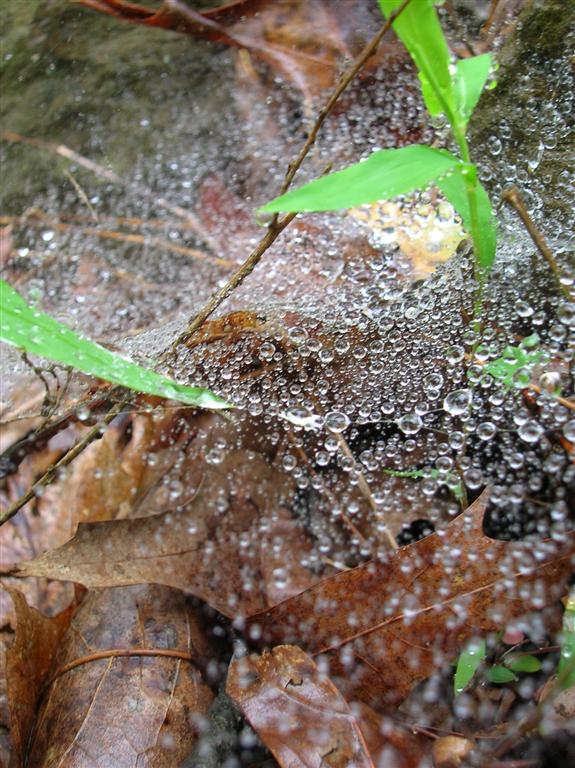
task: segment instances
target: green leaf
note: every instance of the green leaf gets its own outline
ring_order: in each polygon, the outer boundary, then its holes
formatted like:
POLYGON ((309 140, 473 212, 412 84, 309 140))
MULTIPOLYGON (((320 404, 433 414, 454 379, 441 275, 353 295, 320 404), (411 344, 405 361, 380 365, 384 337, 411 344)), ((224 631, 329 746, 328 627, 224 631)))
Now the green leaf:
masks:
POLYGON ((540 361, 542 352, 535 347, 539 342, 538 336, 534 334, 523 340, 519 346, 506 346, 502 356, 492 361, 486 365, 486 370, 489 374, 509 388, 523 388, 529 384, 530 380, 531 369, 540 361))
POLYGON ((81 337, 61 323, 32 307, 4 280, 0 280, 0 340, 23 349, 28 352, 77 369, 105 380, 137 391, 177 400, 184 403, 204 408, 219 409, 233 407, 208 389, 185 386, 135 364, 97 344, 81 337))
POLYGON ((401 148, 375 151, 368 159, 337 172, 320 178, 304 186, 276 198, 261 208, 261 212, 297 211, 324 211, 352 207, 409 193, 434 181, 458 165, 459 160, 449 153, 421 145, 413 145, 401 148))
POLYGON ((486 645, 484 640, 472 640, 460 654, 457 663, 454 679, 454 690, 455 696, 458 696, 467 686, 484 660, 486 655, 486 645))
POLYGON ((511 654, 504 658, 504 665, 509 669, 517 673, 534 673, 540 671, 541 667, 542 667, 541 662, 537 657, 527 654, 511 654))
POLYGON ((492 58, 489 52, 481 55, 465 59, 459 60, 457 64, 457 69, 454 79, 454 93, 456 110, 465 127, 479 99, 492 67, 492 58))
MULTIPOLYGON (((449 70, 450 60, 448 48, 433 3, 429 0, 417 0, 406 7, 393 25, 394 30, 408 50, 420 73, 423 97, 427 108, 432 115, 437 115, 441 110, 445 113, 451 123, 455 123, 455 107, 452 78, 449 70)), ((387 17, 401 4, 401 0, 378 0, 383 14, 387 17)))
POLYGON ((561 654, 558 668, 558 672, 561 689, 564 690, 575 686, 575 586, 570 592, 563 618, 563 636, 561 648, 561 654))
POLYGON ((450 172, 436 181, 437 185, 462 218, 465 229, 471 236, 475 246, 478 250, 479 262, 486 276, 495 260, 497 238, 496 221, 487 193, 477 178, 477 171, 475 165, 470 163, 460 163, 450 172), (475 198, 477 218, 476 225, 471 214, 469 192, 475 198))
POLYGON ((491 683, 498 684, 503 684, 515 681, 518 679, 512 671, 502 666, 496 665, 487 670, 487 678, 491 683))

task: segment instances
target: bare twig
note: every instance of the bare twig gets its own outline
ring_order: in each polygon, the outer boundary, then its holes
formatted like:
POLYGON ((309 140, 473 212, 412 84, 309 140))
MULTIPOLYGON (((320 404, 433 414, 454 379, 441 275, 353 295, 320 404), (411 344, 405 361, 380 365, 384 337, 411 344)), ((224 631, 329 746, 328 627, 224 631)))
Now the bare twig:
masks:
POLYGON ((220 290, 216 292, 202 309, 190 322, 186 328, 175 340, 172 344, 164 353, 160 359, 161 362, 166 362, 174 356, 179 346, 189 340, 193 335, 216 309, 243 281, 253 270, 265 252, 297 214, 291 213, 269 226, 265 235, 241 266, 220 290))
MULTIPOLYGON (((190 338, 219 306, 243 281, 253 270, 263 255, 279 235, 297 214, 289 213, 280 220, 276 214, 269 225, 267 233, 245 261, 223 288, 218 291, 189 323, 186 328, 163 355, 160 361, 165 362, 174 355, 178 347, 190 338)), ((314 143, 325 120, 332 110, 337 100, 375 52, 384 36, 394 21, 412 0, 405 1, 392 13, 374 37, 365 47, 342 77, 326 104, 320 111, 304 145, 295 160, 289 164, 280 191, 280 195, 286 192, 314 143)))
POLYGON ((79 198, 83 204, 87 207, 90 212, 92 219, 95 223, 98 223, 98 216, 87 195, 79 183, 70 171, 65 171, 64 173, 71 183, 75 190, 79 198))
POLYGON ((178 660, 190 662, 199 668, 204 673, 206 665, 206 660, 185 650, 162 648, 154 648, 150 649, 138 648, 116 648, 97 651, 83 657, 74 660, 60 667, 49 679, 45 685, 43 691, 50 687, 57 679, 68 672, 86 664, 105 659, 141 657, 151 657, 170 658, 178 660))
POLYGON ((284 194, 292 183, 294 177, 316 140, 318 134, 325 120, 332 110, 340 96, 365 65, 369 59, 377 50, 384 36, 389 30, 395 20, 409 4, 411 0, 406 0, 394 11, 393 11, 378 32, 360 53, 346 72, 341 77, 335 89, 325 105, 320 111, 314 124, 309 132, 308 137, 297 158, 288 165, 288 169, 279 194, 284 194))
POLYGON ((0 527, 9 520, 29 501, 33 499, 40 489, 50 484, 56 477, 60 469, 67 466, 95 440, 102 436, 104 427, 108 425, 122 410, 129 400, 131 393, 126 393, 123 397, 104 417, 101 421, 97 424, 80 440, 56 462, 15 502, 5 511, 0 514, 0 527))
POLYGON ((519 190, 515 185, 503 191, 502 199, 513 207, 520 217, 533 241, 552 271, 557 282, 559 288, 566 297, 570 299, 571 295, 567 287, 561 281, 561 271, 556 261, 543 236, 531 218, 528 212, 519 190))

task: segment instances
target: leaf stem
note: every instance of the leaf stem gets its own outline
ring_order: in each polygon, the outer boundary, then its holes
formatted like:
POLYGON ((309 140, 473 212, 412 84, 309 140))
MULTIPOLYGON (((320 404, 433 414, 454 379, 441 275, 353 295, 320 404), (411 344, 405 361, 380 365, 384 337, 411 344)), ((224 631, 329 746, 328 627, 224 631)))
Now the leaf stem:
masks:
MULTIPOLYGON (((477 286, 473 314, 476 339, 475 345, 477 345, 481 331, 481 318, 483 310, 483 298, 484 278, 482 274, 479 243, 481 235, 478 212, 477 195, 476 173, 464 173, 465 185, 469 207, 471 226, 471 236, 473 245, 474 263, 474 275, 477 286)), ((471 164, 470 152, 464 129, 459 124, 453 124, 452 128, 454 136, 457 142, 463 162, 467 164, 471 164)))

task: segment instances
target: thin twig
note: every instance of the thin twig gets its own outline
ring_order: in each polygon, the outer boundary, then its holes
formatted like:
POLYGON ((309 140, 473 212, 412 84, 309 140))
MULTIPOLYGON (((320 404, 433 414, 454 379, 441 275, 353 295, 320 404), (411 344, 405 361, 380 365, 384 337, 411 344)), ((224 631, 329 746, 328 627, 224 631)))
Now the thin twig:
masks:
POLYGON ((243 281, 255 268, 262 256, 297 214, 291 212, 268 228, 266 234, 244 262, 220 290, 216 292, 202 309, 190 322, 184 331, 179 335, 168 349, 161 355, 160 362, 164 363, 173 358, 179 346, 189 340, 217 308, 243 281))
POLYGON ((95 223, 98 223, 98 216, 87 195, 79 183, 75 178, 71 172, 66 170, 64 173, 71 183, 75 190, 81 202, 87 207, 90 212, 92 219, 95 223))
POLYGON ((198 667, 204 673, 206 665, 205 660, 187 651, 176 649, 163 648, 141 649, 136 648, 128 649, 115 648, 97 651, 83 657, 74 660, 62 666, 52 675, 44 686, 44 691, 48 688, 61 676, 83 665, 108 658, 158 657, 163 658, 170 658, 189 662, 198 667))
POLYGON ((549 266, 553 273, 559 288, 568 300, 572 298, 568 288, 561 281, 561 271, 542 234, 537 227, 530 216, 517 186, 512 186, 502 192, 502 199, 513 207, 523 222, 534 243, 549 266))
POLYGON ((395 11, 393 11, 378 32, 363 49, 348 69, 341 77, 335 89, 325 105, 320 111, 304 145, 296 159, 288 165, 288 169, 279 194, 285 194, 308 153, 314 144, 320 129, 341 95, 351 82, 363 68, 368 60, 377 50, 384 36, 388 32, 396 18, 403 12, 411 0, 405 0, 395 11))
MULTIPOLYGON (((165 362, 176 354, 177 348, 191 337, 220 305, 244 280, 253 270, 267 250, 297 214, 288 212, 281 220, 276 213, 273 218, 265 235, 246 260, 228 281, 223 288, 218 291, 189 323, 186 328, 162 356, 161 362, 165 362)), ((332 110, 337 100, 375 52, 384 36, 394 21, 412 0, 404 0, 400 7, 393 12, 374 37, 365 47, 342 77, 326 104, 320 111, 304 145, 295 160, 289 164, 279 194, 284 194, 291 184, 295 175, 312 147, 325 120, 332 110)))
MULTIPOLYGON (((362 470, 358 467, 357 462, 345 438, 339 432, 336 436, 342 453, 351 461, 358 474, 358 486, 377 518, 382 518, 382 511, 376 503, 368 483, 362 470)), ((386 542, 391 549, 396 550, 399 548, 396 540, 386 524, 382 535, 386 542)), ((385 522, 385 516, 382 521, 385 522)))
POLYGON ((67 466, 95 440, 102 436, 103 429, 120 413, 131 397, 131 393, 126 393, 122 399, 107 413, 101 421, 97 424, 80 440, 56 462, 15 502, 8 509, 0 514, 0 527, 12 518, 23 506, 37 495, 38 490, 50 484, 58 474, 59 470, 67 466))

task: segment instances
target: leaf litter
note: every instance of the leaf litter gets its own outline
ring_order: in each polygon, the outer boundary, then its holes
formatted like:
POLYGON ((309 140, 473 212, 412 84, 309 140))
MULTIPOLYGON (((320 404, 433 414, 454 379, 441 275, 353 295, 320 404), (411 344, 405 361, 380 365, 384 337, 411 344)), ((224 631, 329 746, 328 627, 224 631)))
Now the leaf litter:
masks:
MULTIPOLYGON (((465 246, 422 287, 414 282, 431 271, 426 252, 437 253, 437 231, 454 239, 441 261, 457 248, 458 220, 429 192, 392 208, 381 206, 343 216, 328 214, 297 221, 225 307, 180 350, 174 367, 179 379, 208 386, 235 403, 239 412, 229 420, 139 401, 148 414, 119 417, 98 441, 23 513, 39 530, 50 509, 65 519, 66 535, 23 552, 20 574, 41 574, 31 601, 49 610, 53 598, 43 577, 87 585, 67 636, 43 651, 27 617, 16 624, 43 655, 37 666, 44 676, 99 650, 152 646, 187 651, 190 639, 178 623, 192 611, 178 590, 196 595, 212 608, 202 615, 203 652, 214 662, 199 671, 187 660, 133 657, 94 659, 56 677, 48 693, 31 703, 23 728, 35 729, 34 761, 56 746, 76 766, 101 742, 101 760, 117 759, 104 732, 115 733, 135 765, 142 754, 154 764, 175 764, 202 734, 210 703, 230 658, 228 639, 240 636, 252 646, 271 643, 259 656, 233 657, 227 688, 280 765, 309 765, 325 743, 324 764, 385 764, 393 758, 415 766, 429 760, 430 736, 454 726, 472 737, 487 726, 483 685, 473 683, 447 717, 415 740, 409 729, 446 703, 434 687, 438 674, 447 675, 466 639, 504 630, 508 622, 523 629, 529 651, 553 647, 555 618, 573 568, 570 499, 573 423, 567 408, 552 398, 551 385, 570 398, 569 339, 573 309, 533 289, 546 275, 536 264, 532 277, 524 270, 525 246, 508 245, 495 272, 485 348, 475 349, 467 324, 473 298, 465 246), (536 393, 486 377, 485 366, 535 331, 555 360, 536 393), (303 739, 285 733, 285 694, 291 690, 326 702, 325 729, 310 719, 304 695, 291 715, 303 739), (196 687, 175 688, 171 705, 165 700, 177 668, 191 673, 196 687), (454 491, 461 483, 472 500, 486 484, 492 490, 464 511, 454 491), (54 725, 72 717, 85 721, 54 741, 54 725), (262 676, 245 689, 238 675, 246 666, 262 676), (390 553, 388 531, 410 544, 390 553), (97 706, 99 684, 108 712, 97 706), (300 751, 292 763, 285 753, 296 746, 300 751), (143 628, 129 623, 145 613, 143 628)), ((250 211, 278 191, 267 186, 287 148, 299 144, 304 127, 294 108, 304 106, 338 71, 334 50, 350 53, 357 43, 344 41, 351 24, 325 3, 311 4, 330 30, 330 38, 304 34, 330 63, 326 68, 309 66, 309 47, 294 66, 291 34, 302 38, 301 17, 281 22, 283 4, 231 2, 230 17, 217 19, 261 41, 236 56, 237 109, 248 117, 245 143, 235 135, 230 145, 250 147, 239 183, 223 162, 191 173, 198 183, 194 229, 231 262, 248 251, 257 232, 250 211), (299 91, 277 90, 273 72, 287 72, 299 91), (263 96, 264 105, 241 95, 241 82, 263 96), (233 16, 240 7, 247 14, 246 28, 233 16), (268 46, 289 46, 271 59, 268 46), (261 25, 281 37, 269 40, 261 25)), ((80 309, 91 307, 98 332, 144 363, 157 358, 182 325, 177 313, 197 309, 221 278, 221 268, 206 260, 192 276, 183 263, 150 257, 144 242, 143 260, 119 251, 85 253, 73 285, 80 309), (156 305, 126 277, 126 268, 157 283, 156 305), (148 333, 117 338, 135 322, 148 333), (197 285, 197 299, 176 286, 197 285), (102 294, 114 309, 102 312, 102 294), (157 318, 173 322, 157 330, 157 318)), ((357 87, 344 96, 302 175, 317 176, 329 161, 344 164, 378 145, 388 147, 433 139, 436 131, 424 123, 417 85, 399 49, 383 45, 384 72, 376 59, 357 87)), ((40 264, 12 247, 6 270, 25 287, 64 280, 64 292, 45 291, 46 308, 68 313, 70 281, 54 269, 53 249, 40 264)), ((516 704, 497 724, 504 735, 534 699, 533 684, 508 688, 516 704)), ((9 236, 47 250, 54 241, 47 223, 42 235, 17 228, 9 236)), ((253 736, 238 732, 235 759, 249 766, 253 736)), ((144 219, 153 211, 128 196, 125 204, 144 219)), ((164 220, 168 238, 182 237, 181 222, 164 220)), ((62 260, 77 233, 59 232, 62 260)), ((127 9, 127 2, 100 2, 98 10, 127 9)), ((536 679, 542 683, 554 669, 548 662, 536 679)), ((496 142, 490 139, 484 155, 495 158, 496 142)), ((181 171, 158 167, 169 179, 181 171)), ((552 118, 561 131, 561 109, 552 118)))

